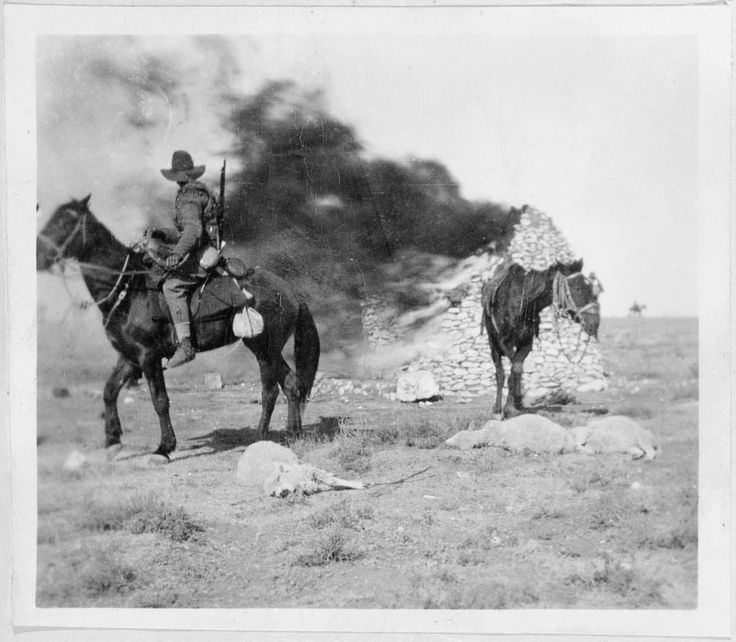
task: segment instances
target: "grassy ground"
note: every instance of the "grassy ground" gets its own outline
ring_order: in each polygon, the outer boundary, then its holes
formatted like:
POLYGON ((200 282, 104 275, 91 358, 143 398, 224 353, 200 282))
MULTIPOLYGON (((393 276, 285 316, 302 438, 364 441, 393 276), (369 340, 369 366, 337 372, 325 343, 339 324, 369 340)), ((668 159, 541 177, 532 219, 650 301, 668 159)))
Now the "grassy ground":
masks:
MULTIPOLYGON (((440 402, 425 408, 361 396, 346 402, 319 396, 309 405, 305 422, 314 424, 322 417, 350 417, 335 439, 304 438, 291 445, 301 459, 347 478, 388 482, 429 466, 427 472, 402 484, 284 499, 269 498, 235 483, 235 468, 239 454, 251 440, 259 411, 253 363, 242 349, 203 355, 171 376, 172 415, 180 445, 170 465, 150 468, 142 455, 158 445, 158 424, 146 390, 122 391, 120 405, 127 456, 113 464, 90 464, 75 472, 64 472, 63 462, 74 449, 94 457, 102 442, 100 350, 87 356, 81 343, 75 361, 68 360, 71 341, 55 352, 44 337, 39 348, 38 497, 38 606, 458 608, 693 608, 697 602, 697 324, 696 320, 624 319, 604 321, 601 338, 609 386, 605 392, 581 395, 577 401, 635 417, 659 437, 663 455, 653 463, 632 460, 624 455, 510 455, 493 448, 461 452, 444 447, 443 439, 489 416, 491 394, 467 405, 440 402), (217 364, 229 385, 218 391, 202 391, 201 374, 217 364), (51 390, 63 384, 71 396, 56 398, 51 390)), ((583 405, 573 404, 547 416, 566 426, 584 421, 583 405)), ((285 422, 286 406, 278 405, 273 424, 278 429, 285 422)))

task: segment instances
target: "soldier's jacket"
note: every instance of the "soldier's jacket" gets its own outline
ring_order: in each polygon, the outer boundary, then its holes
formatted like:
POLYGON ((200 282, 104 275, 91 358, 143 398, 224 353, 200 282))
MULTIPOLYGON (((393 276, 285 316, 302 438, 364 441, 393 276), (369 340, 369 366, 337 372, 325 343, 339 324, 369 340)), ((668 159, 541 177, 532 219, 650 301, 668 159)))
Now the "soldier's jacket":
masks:
POLYGON ((179 234, 173 253, 181 257, 208 243, 209 239, 204 223, 205 212, 212 197, 208 189, 203 183, 196 181, 190 181, 182 186, 177 193, 175 201, 174 223, 179 234))

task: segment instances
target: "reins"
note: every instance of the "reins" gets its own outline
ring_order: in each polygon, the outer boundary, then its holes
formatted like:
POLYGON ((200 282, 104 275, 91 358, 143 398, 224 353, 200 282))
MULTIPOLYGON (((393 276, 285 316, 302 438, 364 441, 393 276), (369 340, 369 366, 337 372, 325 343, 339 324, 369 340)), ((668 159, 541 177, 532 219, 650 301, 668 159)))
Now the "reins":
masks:
MULTIPOLYGON (((138 270, 127 271, 127 267, 130 261, 131 253, 127 252, 123 267, 119 270, 87 263, 77 263, 82 267, 97 269, 114 274, 118 274, 118 278, 113 286, 106 295, 101 298, 96 300, 82 301, 79 305, 80 308, 85 309, 92 305, 100 305, 105 303, 112 299, 126 276, 133 276, 137 274, 141 274, 146 272, 138 270)), ((126 297, 129 290, 130 282, 128 280, 122 290, 119 293, 116 301, 112 308, 105 317, 104 326, 106 328, 114 312, 126 297)), ((67 284, 66 273, 62 271, 62 280, 65 289, 73 301, 74 298, 67 284)), ((62 261, 57 261, 57 263, 68 260, 63 258, 62 261)))
MULTIPOLYGON (((119 286, 122 280, 126 274, 126 270, 129 263, 131 255, 129 251, 126 255, 125 261, 117 279, 113 287, 107 295, 94 303, 98 305, 107 301, 111 298, 119 286)), ((125 291, 127 292, 127 287, 125 291)))
MULTIPOLYGON (((72 299, 74 299, 66 283, 66 275, 63 267, 68 259, 64 255, 69 245, 81 230, 82 234, 82 248, 87 244, 87 213, 80 214, 73 209, 67 208, 67 212, 72 213, 78 220, 74 227, 62 244, 58 245, 51 239, 43 233, 38 233, 38 238, 56 253, 53 262, 62 265, 62 279, 65 289, 72 299)), ((80 268, 100 271, 119 275, 108 293, 102 299, 80 302, 80 307, 85 308, 91 305, 101 305, 112 299, 126 276, 130 276, 147 273, 147 270, 127 270, 131 258, 132 252, 128 249, 123 265, 120 270, 86 262, 76 261, 80 268)), ((105 329, 114 313, 125 298, 129 290, 130 282, 129 280, 119 293, 116 301, 112 308, 105 317, 104 325, 105 329)))
MULTIPOLYGON (((572 295, 568 281, 572 278, 579 276, 583 276, 581 272, 576 272, 572 274, 565 276, 558 271, 555 275, 553 283, 553 307, 555 312, 553 316, 556 334, 562 353, 570 364, 579 365, 585 357, 591 338, 588 334, 582 353, 577 361, 573 361, 567 353, 564 346, 560 332, 560 320, 565 317, 569 312, 573 312, 579 320, 579 315, 585 311, 596 305, 593 301, 579 308, 577 306, 572 295)), ((583 331, 582 324, 579 330, 576 344, 574 352, 578 352, 583 331)))
POLYGON ((38 238, 56 252, 56 256, 54 258, 54 262, 57 263, 64 259, 64 253, 71 242, 76 236, 78 232, 82 229, 83 239, 83 246, 86 245, 86 214, 80 215, 72 209, 68 209, 64 211, 72 212, 75 216, 79 217, 78 221, 73 229, 62 244, 61 246, 57 246, 52 240, 42 233, 38 233, 38 238))
MULTIPOLYGON (((120 270, 90 263, 76 260, 76 264, 83 268, 102 271, 112 274, 116 274, 126 276, 131 276, 144 274, 148 274, 151 272, 145 269, 124 271, 125 267, 120 270)), ((129 250, 128 257, 126 260, 126 265, 131 253, 129 250)))
MULTIPOLYGON (((572 365, 579 365, 585 357, 591 338, 588 334, 582 353, 577 361, 573 361, 565 350, 560 331, 560 320, 570 312, 574 313, 578 319, 580 314, 595 306, 595 301, 578 308, 570 289, 569 280, 578 276, 583 276, 580 271, 566 276, 557 271, 553 281, 553 301, 552 306, 554 310, 553 318, 558 341, 564 356, 572 365)), ((510 359, 513 355, 501 339, 501 333, 493 311, 493 304, 496 294, 508 275, 504 275, 490 293, 489 300, 484 303, 484 313, 489 316, 495 332, 497 341, 503 353, 510 359)), ((583 329, 581 324, 574 353, 579 351, 583 329)), ((524 299, 522 292, 518 314, 522 316, 524 299)), ((522 288, 526 287, 523 282, 522 288)))
MULTIPOLYGON (((561 347, 561 351, 569 363, 574 365, 578 365, 581 363, 587 352, 588 346, 590 342, 590 336, 589 334, 584 346, 583 351, 579 358, 575 361, 571 360, 565 349, 559 329, 559 320, 561 317, 556 313, 554 317, 556 334, 561 347)), ((580 346, 580 341, 583 331, 582 326, 579 330, 576 345, 574 351, 576 354, 580 346)))
MULTIPOLYGON (((131 281, 127 281, 124 288, 119 292, 117 299, 115 303, 104 319, 103 328, 106 329, 113 315, 119 306, 126 297, 129 290, 130 282, 131 281)), ((108 296, 112 295, 115 289, 114 287, 108 296)), ((126 263, 130 256, 128 253, 126 260, 126 263)), ((115 287, 119 284, 119 280, 115 287)), ((121 277, 122 279, 122 272, 121 277)))

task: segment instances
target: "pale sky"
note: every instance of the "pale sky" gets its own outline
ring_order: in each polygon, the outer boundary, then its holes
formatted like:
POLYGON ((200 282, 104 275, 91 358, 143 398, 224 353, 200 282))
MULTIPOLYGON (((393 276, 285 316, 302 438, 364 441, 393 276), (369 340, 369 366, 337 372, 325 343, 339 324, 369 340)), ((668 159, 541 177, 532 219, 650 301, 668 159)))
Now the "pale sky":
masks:
POLYGON ((646 304, 651 315, 697 315, 693 261, 697 228, 697 55, 695 38, 646 36, 634 37, 577 36, 524 38, 398 36, 366 39, 347 37, 278 39, 243 48, 247 73, 287 75, 326 89, 330 109, 355 127, 370 154, 400 158, 416 155, 443 161, 460 183, 464 197, 499 201, 519 206, 527 202, 551 215, 574 249, 597 274, 605 286, 604 314, 623 315, 634 300, 646 304))
MULTIPOLYGON (((646 304, 649 316, 697 315, 697 274, 693 258, 697 241, 698 165, 698 48, 694 36, 557 34, 538 35, 436 34, 314 34, 228 36, 227 41, 234 55, 230 71, 244 93, 254 92, 265 80, 291 78, 303 87, 324 89, 327 110, 354 128, 368 155, 402 160, 414 156, 442 161, 457 179, 466 198, 488 200, 519 206, 528 203, 550 215, 587 267, 596 272, 605 289, 602 314, 622 317, 634 300, 646 304)), ((194 48, 188 38, 139 38, 123 43, 110 36, 103 51, 119 50, 115 58, 134 75, 150 55, 181 61, 185 109, 171 108, 175 102, 149 92, 141 112, 169 110, 168 120, 145 139, 123 135, 116 138, 115 120, 135 97, 99 86, 94 100, 39 131, 39 150, 53 176, 39 183, 39 198, 44 206, 94 192, 93 205, 105 204, 105 192, 116 182, 158 181, 158 168, 168 165, 172 149, 189 148, 197 162, 207 162, 212 182, 226 138, 218 126, 218 107, 205 100, 222 42, 194 48), (77 161, 68 152, 85 140, 86 151, 77 161)), ((68 76, 78 73, 58 56, 58 41, 44 40, 39 48, 39 114, 51 113, 68 76)), ((125 220, 137 220, 133 207, 125 220)))

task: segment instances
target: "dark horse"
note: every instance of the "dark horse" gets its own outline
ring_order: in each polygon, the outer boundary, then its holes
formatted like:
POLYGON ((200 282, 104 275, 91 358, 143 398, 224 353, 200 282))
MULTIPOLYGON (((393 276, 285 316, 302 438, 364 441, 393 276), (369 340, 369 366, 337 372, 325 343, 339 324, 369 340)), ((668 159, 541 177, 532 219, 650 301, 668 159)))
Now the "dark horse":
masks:
MULTIPOLYGON (((155 454, 168 458, 177 445, 169 413, 169 400, 165 385, 162 360, 171 356, 175 348, 175 337, 171 323, 160 291, 153 286, 142 255, 126 248, 88 209, 88 196, 79 202, 75 200, 58 207, 37 238, 37 270, 46 270, 66 258, 76 259, 90 294, 102 313, 107 337, 120 356, 104 388, 105 446, 119 449, 121 441, 121 427, 117 406, 118 395, 125 382, 144 373, 161 427, 161 440, 155 454)), ((262 407, 257 429, 259 438, 266 438, 280 385, 288 401, 287 431, 294 435, 301 431, 302 413, 314 381, 320 354, 319 337, 309 309, 290 285, 271 272, 255 267, 237 283, 254 294, 254 307, 264 318, 264 331, 258 336, 242 340, 257 358, 262 386, 262 407), (282 355, 283 347, 293 333, 296 371, 292 371, 282 355)), ((237 341, 231 326, 232 314, 227 314, 199 323, 193 318, 193 332, 199 352, 214 349, 237 341)), ((233 278, 228 276, 213 276, 212 280, 233 278)))
POLYGON ((540 313, 546 306, 553 305, 557 314, 568 317, 579 323, 589 336, 596 338, 600 319, 598 301, 590 282, 582 273, 583 262, 581 260, 568 264, 558 263, 543 271, 526 271, 516 263, 504 262, 489 280, 485 282, 482 289, 483 323, 488 333, 491 354, 496 373, 496 397, 494 412, 499 415, 502 411, 502 396, 505 377, 501 358, 505 356, 512 362, 508 381, 508 393, 503 415, 509 417, 523 410, 521 386, 523 363, 531 350, 534 338, 539 334, 540 313))

